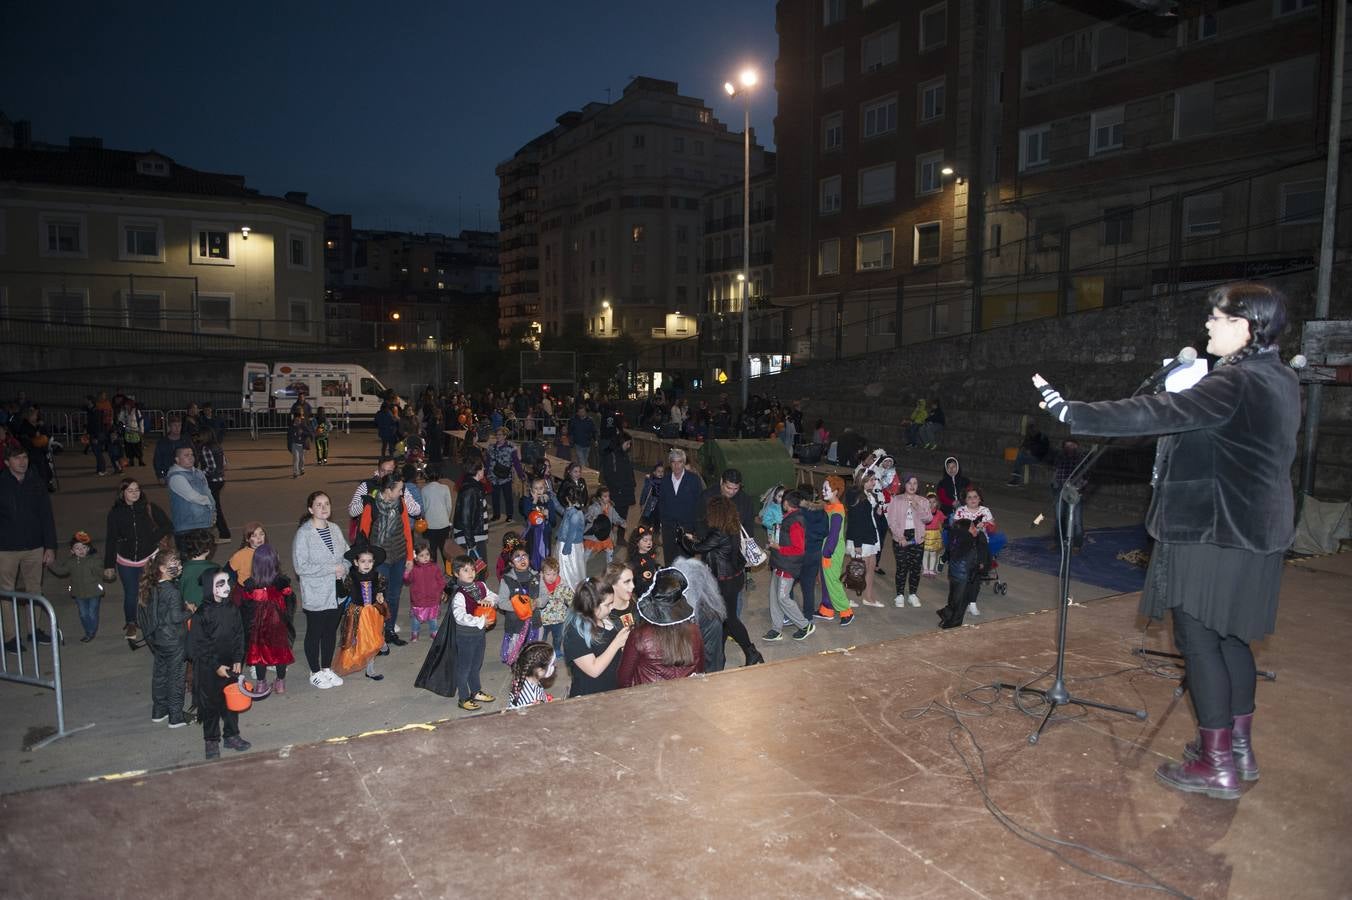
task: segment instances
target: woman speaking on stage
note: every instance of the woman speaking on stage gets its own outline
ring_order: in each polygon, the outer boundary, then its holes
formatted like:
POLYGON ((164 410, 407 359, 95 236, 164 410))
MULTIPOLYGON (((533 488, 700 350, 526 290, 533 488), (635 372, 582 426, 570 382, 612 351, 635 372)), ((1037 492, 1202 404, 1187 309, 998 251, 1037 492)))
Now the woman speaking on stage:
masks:
POLYGON ((1217 288, 1208 295, 1207 352, 1219 358, 1214 369, 1188 390, 1093 403, 1068 401, 1039 375, 1032 377, 1047 410, 1074 433, 1101 436, 1160 435, 1152 479, 1154 492, 1145 525, 1156 540, 1141 601, 1141 613, 1156 619, 1171 609, 1175 643, 1186 662, 1186 681, 1198 723, 1198 738, 1184 748, 1184 762, 1160 765, 1156 777, 1173 789, 1238 800, 1240 780, 1256 781, 1259 773, 1252 742, 1256 671, 1250 644, 1274 631, 1284 555, 1294 535, 1291 471, 1300 419, 1298 376, 1280 359, 1276 342, 1287 322, 1283 295, 1259 283, 1236 283, 1217 288))

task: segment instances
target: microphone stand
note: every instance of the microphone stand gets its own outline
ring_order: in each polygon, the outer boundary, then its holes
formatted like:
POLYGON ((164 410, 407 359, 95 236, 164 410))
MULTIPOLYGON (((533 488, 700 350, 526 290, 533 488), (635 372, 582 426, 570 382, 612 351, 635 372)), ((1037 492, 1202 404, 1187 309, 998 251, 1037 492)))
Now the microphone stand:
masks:
MULTIPOLYGON (((1066 686, 1065 669, 1068 614, 1070 599, 1071 538, 1080 519, 1082 497, 1090 472, 1107 449, 1108 444, 1098 444, 1083 458, 1063 484, 1059 494, 1056 515, 1060 553, 1059 584, 1061 595, 1057 627, 1057 653, 1054 680, 1050 688, 1037 688, 1005 682, 997 683, 998 688, 1011 690, 1016 700, 1021 693, 1036 694, 1046 704, 1047 710, 1038 726, 1028 737, 1029 744, 1036 744, 1058 708, 1070 704, 1132 716, 1143 721, 1148 717, 1145 710, 1122 707, 1073 695, 1066 686)), ((1131 396, 1136 396, 1160 383, 1160 373, 1155 373, 1144 381, 1131 396)))

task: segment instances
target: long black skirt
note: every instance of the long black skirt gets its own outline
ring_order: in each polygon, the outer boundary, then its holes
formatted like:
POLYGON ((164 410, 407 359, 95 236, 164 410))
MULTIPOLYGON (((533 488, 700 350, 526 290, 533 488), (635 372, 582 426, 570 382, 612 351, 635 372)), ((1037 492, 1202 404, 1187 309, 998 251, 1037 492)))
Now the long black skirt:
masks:
POLYGON ((1154 619, 1162 619, 1166 610, 1179 607, 1222 636, 1233 636, 1247 642, 1261 639, 1274 631, 1284 556, 1282 552, 1263 554, 1211 544, 1188 544, 1158 542, 1153 551, 1139 608, 1140 613, 1154 619))
POLYGON ((441 696, 452 697, 457 693, 454 675, 455 649, 454 639, 456 628, 451 604, 447 604, 447 608, 436 636, 432 641, 424 661, 414 682, 415 687, 426 689, 441 696))

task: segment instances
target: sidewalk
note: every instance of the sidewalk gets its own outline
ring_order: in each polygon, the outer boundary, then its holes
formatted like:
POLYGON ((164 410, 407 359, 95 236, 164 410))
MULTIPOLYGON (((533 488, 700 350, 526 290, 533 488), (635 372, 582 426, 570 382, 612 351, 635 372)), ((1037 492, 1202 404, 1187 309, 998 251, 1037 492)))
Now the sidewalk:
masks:
MULTIPOLYGON (((36 730, 55 724, 52 692, 0 683, 5 713, 0 719, 0 793, 134 770, 153 770, 202 761, 201 731, 195 726, 173 731, 149 721, 150 655, 145 649, 131 653, 121 635, 121 587, 112 585, 104 602, 99 637, 89 644, 78 643, 79 627, 74 603, 58 595, 58 580, 49 574, 44 591, 54 599, 67 639, 62 655, 68 728, 94 722, 96 727, 32 753, 22 750, 36 730)), ((304 618, 299 616, 295 663, 288 675, 286 696, 266 698, 241 718, 241 730, 260 752, 331 738, 447 718, 471 716, 446 699, 411 686, 427 644, 413 643, 377 660, 377 669, 388 676, 380 683, 352 677, 340 688, 320 691, 310 686, 302 652, 304 618)), ((266 434, 258 443, 232 434, 225 447, 230 467, 222 502, 237 540, 245 520, 261 520, 288 571, 292 538, 310 490, 329 491, 336 510, 344 510, 357 482, 370 475, 379 444, 370 433, 334 434, 328 467, 308 466, 303 478, 291 479, 289 454, 266 434)), ((886 609, 858 607, 855 625, 845 630, 828 622, 805 642, 757 643, 770 662, 936 631, 935 611, 946 602, 947 579, 921 579, 919 609, 893 609, 891 552, 885 552, 876 590, 886 609)), ((87 529, 103 552, 105 515, 116 498, 120 477, 94 477, 92 460, 77 454, 62 457, 62 491, 53 496, 59 537, 87 529), (89 472, 76 473, 87 462, 89 472)), ((976 628, 998 619, 1056 607, 1056 577, 1002 566, 1000 575, 1009 583, 1009 594, 996 598, 984 587, 980 599, 981 616, 966 621, 976 628)), ((1051 532, 1030 522, 1049 500, 1044 489, 989 489, 987 503, 1011 538, 1051 532)), ((768 572, 753 572, 756 588, 748 596, 742 616, 754 640, 768 628, 768 572)), ((486 711, 505 706, 510 672, 498 659, 500 632, 491 632, 483 673, 484 688, 502 699, 486 711)), ((147 467, 127 472, 142 481, 148 496, 167 510, 166 492, 147 467)), ((1110 591, 1073 581, 1072 596, 1079 604, 1109 595, 1110 591)), ((490 533, 489 552, 495 559, 506 524, 496 523, 490 533)), ((1128 523, 1120 517, 1097 517, 1091 505, 1089 527, 1128 523)), ((551 692, 560 697, 568 692, 565 666, 551 692)), ((401 632, 408 637, 407 590, 401 605, 401 632)), ((219 545, 214 559, 222 563, 238 544, 219 545)), ((729 643, 729 666, 741 665, 741 653, 729 643)), ((600 574, 605 558, 592 559, 590 573, 600 574)), ((1047 619, 1047 644, 1055 638, 1047 619)), ((345 511, 334 516, 345 525, 345 511)))

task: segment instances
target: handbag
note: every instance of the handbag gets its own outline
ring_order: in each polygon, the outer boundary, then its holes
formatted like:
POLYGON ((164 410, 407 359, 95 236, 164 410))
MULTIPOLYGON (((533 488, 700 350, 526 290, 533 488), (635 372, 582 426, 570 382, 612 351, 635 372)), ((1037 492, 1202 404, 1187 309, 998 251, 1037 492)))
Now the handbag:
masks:
POLYGON ((741 547, 742 554, 747 568, 755 568, 764 564, 768 558, 767 554, 748 533, 745 528, 740 528, 742 542, 741 547))

